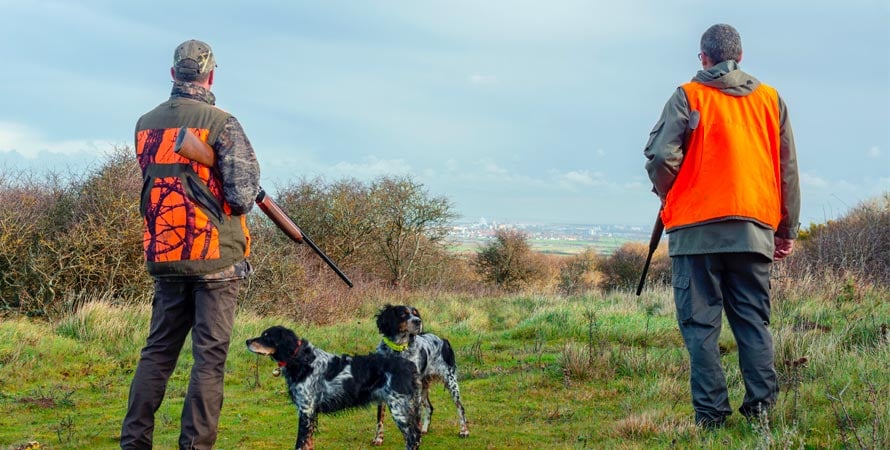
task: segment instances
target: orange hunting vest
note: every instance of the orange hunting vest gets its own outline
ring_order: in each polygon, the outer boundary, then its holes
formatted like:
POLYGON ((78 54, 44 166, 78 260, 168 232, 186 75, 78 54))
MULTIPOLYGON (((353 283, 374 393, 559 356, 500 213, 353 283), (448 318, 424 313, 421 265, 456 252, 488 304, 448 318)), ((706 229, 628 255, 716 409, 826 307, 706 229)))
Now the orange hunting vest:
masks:
POLYGON ((140 118, 136 128, 136 153, 143 175, 143 187, 140 205, 145 227, 143 245, 147 268, 152 276, 186 276, 203 275, 218 272, 242 260, 249 255, 249 234, 244 216, 232 216, 230 207, 224 198, 222 182, 213 170, 191 161, 173 152, 174 143, 180 126, 185 126, 205 142, 215 142, 229 115, 216 107, 191 99, 174 97, 140 118))
POLYGON ((718 89, 693 81, 682 86, 689 102, 690 111, 700 111, 700 123, 691 133, 680 171, 667 195, 662 213, 662 219, 668 231, 679 228, 726 219, 753 220, 776 230, 781 218, 780 129, 778 95, 774 88, 762 84, 747 96, 737 97, 724 94, 718 89))

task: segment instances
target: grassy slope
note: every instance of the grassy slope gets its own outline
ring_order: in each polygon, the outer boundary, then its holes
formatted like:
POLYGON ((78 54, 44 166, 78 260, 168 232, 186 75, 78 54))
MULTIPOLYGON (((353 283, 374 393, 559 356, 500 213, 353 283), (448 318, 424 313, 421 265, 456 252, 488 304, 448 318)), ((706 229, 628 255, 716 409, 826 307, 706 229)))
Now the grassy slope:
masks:
MULTIPOLYGON (((885 291, 846 296, 842 291, 837 299, 783 299, 774 305, 773 324, 783 390, 779 405, 767 422, 751 426, 735 413, 725 430, 704 433, 692 426, 686 355, 674 321, 670 293, 658 290, 637 298, 625 295, 574 298, 526 297, 487 299, 452 297, 415 300, 427 320, 427 330, 449 338, 457 351, 463 397, 470 423, 471 437, 459 441, 456 413, 443 388, 434 387, 432 401, 436 408, 430 433, 423 439, 424 449, 539 448, 727 448, 842 447, 845 440, 851 445, 890 446, 888 367, 890 339, 880 325, 890 323, 890 309, 885 291), (783 364, 803 357, 809 360, 799 367, 783 364)), ((0 449, 16 448, 34 439, 45 448, 115 448, 133 368, 147 330, 148 308, 94 303, 53 325, 21 319, 4 319, 0 324, 0 411, 0 449)), ((243 341, 273 324, 286 324, 329 352, 369 353, 380 342, 371 319, 377 307, 369 304, 355 321, 326 327, 308 327, 280 320, 239 314, 227 369, 226 392, 218 449, 292 449, 297 420, 281 379, 270 376, 274 363, 245 351, 243 341)), ((375 426, 373 409, 359 409, 319 418, 318 448, 368 448, 375 426)), ((186 349, 171 380, 165 401, 156 415, 155 448, 175 448, 179 414, 192 359, 186 349)), ((721 340, 733 407, 737 407, 743 395, 734 343, 727 327, 721 340)), ((403 448, 402 438, 390 420, 384 448, 403 448)))

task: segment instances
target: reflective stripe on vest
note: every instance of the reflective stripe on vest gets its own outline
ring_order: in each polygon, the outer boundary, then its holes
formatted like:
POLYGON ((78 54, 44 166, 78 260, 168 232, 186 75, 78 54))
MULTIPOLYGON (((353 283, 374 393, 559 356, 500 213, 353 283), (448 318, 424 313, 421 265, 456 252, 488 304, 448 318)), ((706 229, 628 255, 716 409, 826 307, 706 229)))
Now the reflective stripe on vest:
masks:
POLYGON ((683 85, 691 110, 700 111, 700 124, 691 134, 681 168, 666 198, 662 218, 667 230, 709 222, 734 218, 757 221, 775 230, 781 219, 780 133, 778 95, 775 89, 762 84, 749 95, 740 97, 730 96, 715 88, 693 82, 683 85))

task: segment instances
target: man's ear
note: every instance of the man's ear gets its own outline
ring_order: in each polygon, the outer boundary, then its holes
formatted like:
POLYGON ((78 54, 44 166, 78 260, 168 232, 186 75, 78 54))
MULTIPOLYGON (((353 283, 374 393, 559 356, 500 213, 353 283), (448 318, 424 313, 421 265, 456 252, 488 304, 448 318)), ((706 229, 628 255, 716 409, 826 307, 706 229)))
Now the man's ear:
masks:
POLYGON ((737 62, 737 63, 741 63, 743 54, 743 52, 740 52, 737 62))
POLYGON ((171 67, 170 70, 170 72, 171 78, 175 80, 175 68, 171 67))
POLYGON ((215 70, 211 70, 210 74, 209 75, 208 80, 207 82, 208 86, 212 86, 214 79, 215 70))

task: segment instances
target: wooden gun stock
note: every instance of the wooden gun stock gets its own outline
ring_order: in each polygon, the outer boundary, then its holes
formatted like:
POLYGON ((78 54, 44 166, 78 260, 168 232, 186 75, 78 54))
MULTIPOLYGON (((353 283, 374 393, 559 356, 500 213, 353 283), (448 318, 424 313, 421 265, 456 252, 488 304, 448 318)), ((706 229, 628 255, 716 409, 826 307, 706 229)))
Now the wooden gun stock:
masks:
MULTIPOLYGON (((339 268, 293 221, 266 193, 261 187, 258 195, 255 200, 257 204, 264 214, 272 220, 278 228, 294 241, 298 243, 305 243, 352 289, 353 283, 339 268)), ((179 129, 174 146, 174 152, 188 159, 210 168, 215 167, 215 155, 211 147, 189 131, 185 126, 179 129)))
POLYGON ((212 148, 192 133, 185 127, 179 129, 174 146, 174 152, 188 159, 210 168, 215 168, 215 155, 212 148))

